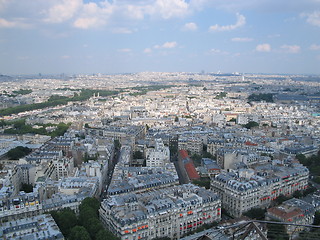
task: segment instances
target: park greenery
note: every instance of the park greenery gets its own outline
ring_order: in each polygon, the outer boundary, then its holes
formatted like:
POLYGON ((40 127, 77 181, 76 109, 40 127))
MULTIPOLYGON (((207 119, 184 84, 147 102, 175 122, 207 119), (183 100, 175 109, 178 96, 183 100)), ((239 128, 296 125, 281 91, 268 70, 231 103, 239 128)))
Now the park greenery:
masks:
POLYGON ((33 151, 30 148, 21 146, 18 146, 8 151, 6 155, 7 155, 7 157, 11 160, 17 160, 27 155, 33 151))
POLYGON ((266 210, 261 208, 253 208, 249 210, 243 214, 243 215, 248 217, 252 219, 263 220, 265 216, 266 210))
POLYGON ((193 180, 192 183, 198 186, 206 188, 206 189, 210 189, 210 178, 208 177, 202 177, 198 180, 193 180))
POLYGON ((50 212, 59 227, 60 230, 66 239, 71 240, 117 240, 119 239, 110 232, 105 229, 99 219, 98 212, 100 206, 100 202, 94 198, 87 198, 82 201, 79 207, 79 213, 77 216, 74 211, 69 208, 66 208, 58 211, 54 211, 50 212))
POLYGON ((267 225, 268 232, 267 233, 267 238, 271 240, 289 240, 289 236, 287 232, 286 231, 285 225, 281 224, 269 223, 267 225))
POLYGON ((260 126, 259 125, 258 123, 254 121, 251 121, 246 124, 242 126, 246 127, 244 128, 250 129, 256 127, 260 126))
POLYGON ((301 154, 297 154, 296 157, 299 161, 302 164, 308 168, 311 174, 312 176, 313 174, 313 181, 317 183, 320 183, 320 150, 317 155, 313 155, 309 157, 304 156, 306 155, 301 154))
POLYGON ((10 128, 8 128, 4 130, 5 135, 6 134, 26 134, 30 133, 34 134, 47 135, 53 137, 62 136, 67 130, 70 126, 70 124, 61 123, 55 124, 35 124, 39 127, 35 128, 27 123, 26 125, 26 120, 24 119, 18 119, 20 120, 10 121, 2 121, 0 122, 0 126, 13 126, 10 128), (49 128, 51 127, 55 130, 49 131, 46 129, 49 128))
POLYGON ((269 102, 273 102, 273 95, 275 94, 267 93, 260 93, 258 94, 253 94, 249 95, 248 100, 249 102, 256 101, 254 102, 262 101, 269 102))
POLYGON ((19 95, 26 95, 32 93, 32 90, 30 89, 22 89, 14 91, 13 92, 14 94, 19 95))
POLYGON ((133 159, 144 159, 144 155, 143 152, 139 151, 134 151, 133 154, 133 159))
POLYGON ((20 191, 25 191, 23 192, 27 193, 33 192, 33 185, 32 184, 22 183, 21 188, 20 186, 20 191))
POLYGON ((98 90, 88 89, 78 89, 81 91, 80 94, 75 93, 73 97, 56 96, 56 95, 51 96, 46 102, 30 104, 21 105, 13 107, 2 109, 0 111, 0 116, 5 116, 13 114, 17 114, 22 112, 35 110, 42 109, 50 107, 54 107, 60 105, 65 105, 69 102, 78 101, 83 101, 87 100, 95 94, 98 94, 103 97, 114 95, 119 93, 119 91, 98 90))
POLYGON ((131 89, 136 91, 138 92, 130 93, 131 96, 138 96, 147 94, 147 92, 152 91, 157 91, 163 89, 165 89, 170 88, 175 86, 173 85, 154 85, 150 86, 139 86, 131 88, 131 89))
MULTIPOLYGON (((195 166, 197 167, 201 166, 201 162, 202 158, 209 158, 214 160, 217 158, 211 154, 212 153, 207 152, 207 147, 205 144, 203 147, 203 150, 201 154, 199 154, 195 153, 191 155, 191 159, 193 160, 195 166)), ((188 151, 189 155, 190 157, 190 154, 188 151)))
POLYGON ((222 99, 227 96, 227 93, 225 92, 221 92, 217 94, 215 98, 216 99, 222 99))

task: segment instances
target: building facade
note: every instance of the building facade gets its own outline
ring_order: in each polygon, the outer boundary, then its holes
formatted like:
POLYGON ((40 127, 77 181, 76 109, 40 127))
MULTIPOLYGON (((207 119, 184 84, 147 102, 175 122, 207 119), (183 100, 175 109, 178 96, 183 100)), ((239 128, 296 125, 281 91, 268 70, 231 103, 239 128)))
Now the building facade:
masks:
POLYGON ((191 184, 186 184, 140 194, 134 194, 132 193, 109 197, 102 202, 99 212, 103 224, 112 232, 123 240, 148 239, 158 238, 162 237, 179 238, 207 223, 218 222, 221 218, 221 202, 217 194, 211 191, 203 189, 191 184))

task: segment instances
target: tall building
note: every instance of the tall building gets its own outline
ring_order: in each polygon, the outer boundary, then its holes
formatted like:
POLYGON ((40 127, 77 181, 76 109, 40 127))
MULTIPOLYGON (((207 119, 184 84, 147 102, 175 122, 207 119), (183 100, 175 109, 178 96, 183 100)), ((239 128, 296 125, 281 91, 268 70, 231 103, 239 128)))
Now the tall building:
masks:
POLYGON ((165 146, 162 140, 163 139, 156 139, 154 148, 147 148, 146 151, 146 166, 149 167, 156 167, 163 166, 168 163, 170 162, 170 154, 169 147, 165 146))
POLYGON ((99 212, 101 220, 105 226, 122 240, 147 239, 159 238, 163 237, 178 238, 178 239, 191 231, 195 230, 204 224, 221 221, 221 202, 217 194, 209 190, 204 189, 191 184, 187 184, 138 194, 131 193, 113 196, 110 196, 102 202, 99 212))
POLYGON ((225 171, 211 179, 211 189, 221 197, 222 205, 232 216, 239 217, 245 212, 253 208, 268 207, 270 203, 281 195, 289 196, 298 190, 303 190, 307 188, 309 172, 307 168, 300 164, 293 164, 289 166, 277 166, 269 164, 259 166, 254 169, 240 169, 229 172, 225 171))

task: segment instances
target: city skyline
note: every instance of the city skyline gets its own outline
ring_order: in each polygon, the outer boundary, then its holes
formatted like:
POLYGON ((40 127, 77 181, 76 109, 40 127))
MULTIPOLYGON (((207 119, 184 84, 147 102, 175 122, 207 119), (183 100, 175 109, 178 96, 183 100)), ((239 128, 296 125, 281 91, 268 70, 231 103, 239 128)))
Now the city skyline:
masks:
POLYGON ((0 74, 24 74, 91 73, 116 73, 152 71, 159 72, 199 72, 203 70, 207 72, 233 72, 307 74, 320 74, 319 66, 320 60, 320 10, 320 0, 297 1, 251 0, 243 2, 232 0, 225 1, 195 0, 140 0, 136 1, 118 0, 111 1, 87 0, 51 0, 47 1, 35 0, 24 1, 10 0, 0 0, 0 74))

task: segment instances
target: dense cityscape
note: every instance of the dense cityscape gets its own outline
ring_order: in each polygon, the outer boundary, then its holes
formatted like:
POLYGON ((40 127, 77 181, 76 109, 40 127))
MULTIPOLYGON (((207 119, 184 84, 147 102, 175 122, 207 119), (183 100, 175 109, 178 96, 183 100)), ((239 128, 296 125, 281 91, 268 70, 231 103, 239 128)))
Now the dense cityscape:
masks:
POLYGON ((199 73, 177 72, 147 72, 127 74, 57 75, 0 75, 0 239, 118 239, 125 240, 148 239, 319 239, 320 209, 320 77, 316 75, 209 73, 203 72, 199 73))

